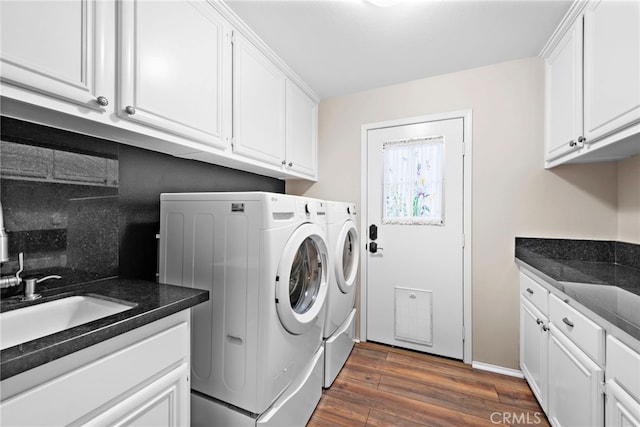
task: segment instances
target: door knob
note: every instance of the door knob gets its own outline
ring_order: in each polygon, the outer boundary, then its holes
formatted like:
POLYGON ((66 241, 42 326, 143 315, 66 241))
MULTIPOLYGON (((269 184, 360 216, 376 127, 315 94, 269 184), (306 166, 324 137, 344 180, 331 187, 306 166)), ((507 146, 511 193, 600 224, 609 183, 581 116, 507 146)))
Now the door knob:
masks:
POLYGON ((374 254, 381 250, 384 250, 384 248, 377 246, 379 245, 375 242, 370 242, 369 245, 369 249, 370 253, 374 254))

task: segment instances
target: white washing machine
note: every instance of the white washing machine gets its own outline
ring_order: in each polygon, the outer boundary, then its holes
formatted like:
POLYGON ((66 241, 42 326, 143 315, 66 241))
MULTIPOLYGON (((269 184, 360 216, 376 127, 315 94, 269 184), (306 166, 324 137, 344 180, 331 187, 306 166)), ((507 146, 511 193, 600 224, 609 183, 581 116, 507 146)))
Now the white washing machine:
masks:
POLYGON ((356 283, 359 261, 359 241, 356 226, 356 212, 354 203, 334 202, 326 202, 327 210, 327 236, 329 247, 330 270, 329 291, 327 302, 327 313, 324 327, 323 344, 325 350, 324 373, 323 386, 329 388, 345 363, 354 345, 355 339, 355 324, 356 312, 355 306, 356 283))
POLYGON ((249 193, 189 193, 161 195, 160 282, 210 290, 210 300, 192 310, 192 354, 191 358, 192 426, 233 425, 305 425, 322 394, 322 332, 328 288, 328 252, 325 233, 324 202, 281 194, 253 192, 249 193))

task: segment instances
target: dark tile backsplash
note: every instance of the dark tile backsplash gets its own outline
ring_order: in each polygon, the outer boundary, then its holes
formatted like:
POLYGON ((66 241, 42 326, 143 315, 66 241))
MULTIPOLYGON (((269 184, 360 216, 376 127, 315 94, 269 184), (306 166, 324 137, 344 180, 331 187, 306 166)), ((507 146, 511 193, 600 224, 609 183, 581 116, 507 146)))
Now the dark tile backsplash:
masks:
POLYGON ((119 275, 125 277, 155 280, 157 265, 157 234, 159 230, 159 194, 164 192, 209 191, 257 191, 284 192, 284 181, 200 162, 178 158, 105 140, 4 117, 0 122, 1 149, 0 164, 0 197, 4 213, 4 224, 9 236, 10 261, 2 264, 2 274, 13 274, 17 267, 17 253, 25 252, 25 273, 50 271, 71 276, 98 278, 119 275))

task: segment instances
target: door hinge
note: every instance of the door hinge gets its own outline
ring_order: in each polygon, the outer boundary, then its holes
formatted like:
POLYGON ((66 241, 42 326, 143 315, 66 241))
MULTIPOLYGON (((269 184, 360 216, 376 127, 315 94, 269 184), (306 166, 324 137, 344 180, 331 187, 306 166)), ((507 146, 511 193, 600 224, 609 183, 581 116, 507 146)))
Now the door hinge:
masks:
POLYGON ((462 327, 462 340, 464 343, 466 336, 466 330, 464 324, 462 327))
POLYGON ((606 400, 607 394, 607 384, 606 382, 602 382, 599 384, 600 388, 600 392, 605 398, 606 400))
POLYGON ((462 156, 465 156, 466 154, 466 145, 464 141, 462 143, 462 156))
POLYGON ((465 240, 465 235, 463 232, 462 237, 462 248, 465 248, 465 244, 467 244, 465 242, 466 238, 465 240))
POLYGON ((233 136, 230 140, 230 143, 232 150, 235 146, 235 139, 233 136))
POLYGON ((235 31, 231 30, 229 36, 231 44, 234 44, 235 42, 235 31))

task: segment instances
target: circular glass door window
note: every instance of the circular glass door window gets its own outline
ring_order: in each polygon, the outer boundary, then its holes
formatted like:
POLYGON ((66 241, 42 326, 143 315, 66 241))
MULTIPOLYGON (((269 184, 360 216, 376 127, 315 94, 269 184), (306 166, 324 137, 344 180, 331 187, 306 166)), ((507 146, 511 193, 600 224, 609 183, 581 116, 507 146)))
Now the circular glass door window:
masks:
POLYGON ((323 231, 317 224, 305 223, 295 230, 285 246, 283 250, 278 268, 275 297, 277 312, 282 324, 287 331, 294 334, 302 334, 318 323, 318 317, 324 307, 327 294, 328 284, 327 264, 328 254, 326 242, 323 236, 323 231))
POLYGON ((350 292, 354 287, 357 273, 359 258, 359 243, 357 231, 354 224, 349 221, 342 228, 338 236, 338 240, 337 253, 337 261, 335 264, 335 270, 336 280, 341 291, 346 294, 350 292))
POLYGON ((304 314, 311 308, 315 301, 319 292, 322 275, 322 263, 318 246, 313 239, 307 237, 299 247, 295 255, 291 269, 289 281, 289 297, 291 306, 294 311, 299 314, 304 314))

